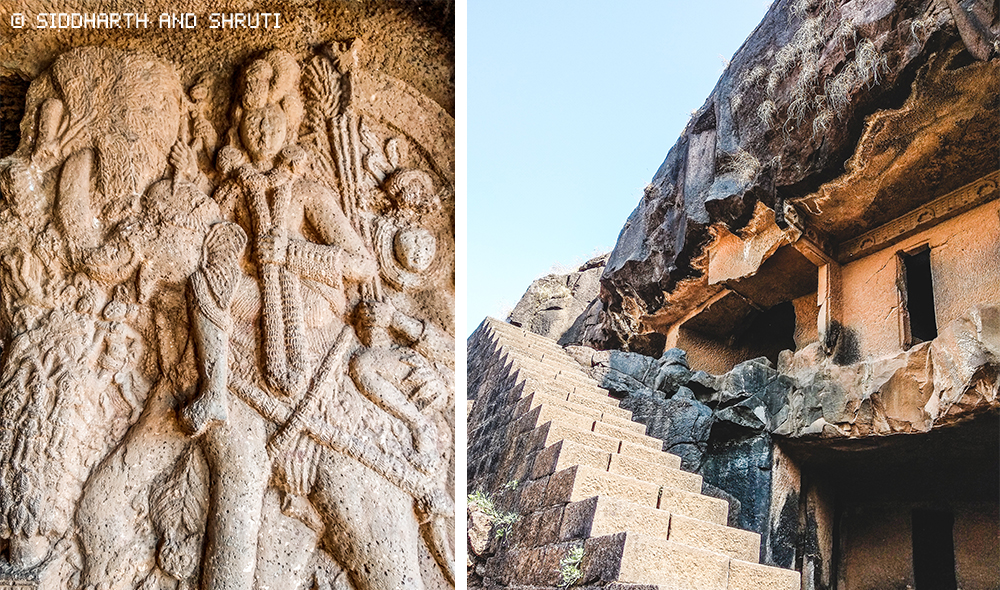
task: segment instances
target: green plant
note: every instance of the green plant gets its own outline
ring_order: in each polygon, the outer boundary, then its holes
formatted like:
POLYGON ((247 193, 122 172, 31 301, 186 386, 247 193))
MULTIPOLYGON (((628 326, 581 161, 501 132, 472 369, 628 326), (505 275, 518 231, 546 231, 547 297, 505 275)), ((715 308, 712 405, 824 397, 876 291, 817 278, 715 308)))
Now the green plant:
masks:
POLYGON ((572 548, 569 552, 566 557, 562 558, 559 565, 559 573, 561 577, 560 587, 565 588, 571 586, 583 577, 583 573, 580 566, 584 555, 584 549, 582 545, 572 548))
POLYGON ((509 481, 501 488, 504 492, 515 490, 519 484, 519 480, 516 479, 509 481))
POLYGON ((469 505, 478 507, 490 520, 492 524, 494 537, 500 539, 507 537, 513 530, 513 526, 520 520, 520 516, 517 512, 499 510, 490 494, 478 490, 468 495, 468 501, 469 505))

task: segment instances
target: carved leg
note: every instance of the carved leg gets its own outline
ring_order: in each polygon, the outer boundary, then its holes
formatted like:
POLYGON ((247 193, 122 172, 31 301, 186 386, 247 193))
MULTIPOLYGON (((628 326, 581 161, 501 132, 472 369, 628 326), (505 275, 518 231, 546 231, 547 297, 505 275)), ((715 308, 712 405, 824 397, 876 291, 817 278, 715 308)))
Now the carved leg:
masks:
POLYGON ((80 544, 84 560, 83 587, 116 590, 129 590, 134 576, 149 571, 155 560, 155 539, 142 533, 148 500, 137 501, 137 497, 161 474, 175 464, 190 440, 176 426, 173 416, 174 397, 177 393, 167 379, 161 379, 154 388, 138 421, 130 430, 125 441, 95 469, 87 483, 75 516, 80 544))
POLYGON ((199 434, 211 425, 226 421, 228 416, 228 342, 229 334, 196 310, 194 313, 193 332, 200 362, 199 367, 201 374, 201 392, 196 399, 183 410, 181 416, 184 426, 195 434, 199 434))
POLYGON ((203 566, 202 585, 203 590, 253 590, 257 558, 258 535, 261 523, 263 499, 271 468, 270 461, 265 449, 266 441, 265 425, 262 418, 242 402, 231 398, 228 419, 206 431, 203 445, 212 480, 208 528, 208 542, 203 566))
POLYGON ((415 515, 413 498, 356 461, 329 451, 320 463, 318 477, 311 498, 323 516, 327 526, 322 544, 348 572, 354 588, 358 590, 424 590, 419 566, 418 547, 422 541, 415 515))

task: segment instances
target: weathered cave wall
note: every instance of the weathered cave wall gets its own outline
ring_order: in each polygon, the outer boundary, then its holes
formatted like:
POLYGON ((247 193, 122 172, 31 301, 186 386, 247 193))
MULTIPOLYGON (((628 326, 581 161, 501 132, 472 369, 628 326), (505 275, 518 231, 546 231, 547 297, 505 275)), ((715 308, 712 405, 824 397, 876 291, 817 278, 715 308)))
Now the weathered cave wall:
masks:
POLYGON ((859 353, 867 360, 898 352, 901 348, 900 326, 896 319, 900 302, 899 297, 897 252, 911 249, 925 244, 929 246, 934 290, 934 304, 937 326, 942 327, 963 315, 978 302, 1000 302, 1000 200, 995 200, 962 215, 955 217, 883 250, 844 265, 842 270, 843 324, 856 336, 859 353))
POLYGON ((716 292, 704 284, 705 249, 712 241, 708 225, 718 222, 737 232, 750 220, 758 201, 777 211, 780 225, 784 203, 793 203, 807 219, 830 231, 835 241, 883 223, 921 203, 960 187, 997 169, 1000 129, 996 93, 998 61, 996 47, 981 42, 997 35, 996 5, 988 2, 930 0, 823 2, 782 1, 775 5, 734 57, 714 90, 673 147, 622 230, 602 278, 605 313, 604 332, 591 342, 602 347, 633 349, 629 342, 649 342, 643 335, 663 329, 716 292))
POLYGON ((303 0, 258 2, 251 7, 229 7, 198 0, 181 4, 170 0, 143 2, 140 9, 149 15, 149 29, 11 29, 11 13, 25 13, 29 19, 42 12, 123 12, 128 8, 119 2, 104 0, 53 3, 33 0, 18 0, 0 5, 0 22, 4 23, 0 40, 0 117, 0 158, 16 148, 27 82, 39 75, 57 56, 72 47, 91 45, 149 52, 177 64, 183 82, 208 69, 215 74, 211 91, 221 99, 215 102, 207 117, 218 128, 224 128, 228 109, 215 106, 229 103, 230 83, 239 65, 252 55, 275 46, 292 52, 300 60, 310 55, 311 49, 335 39, 362 39, 357 64, 367 71, 377 71, 407 82, 454 117, 454 6, 447 0, 368 2, 310 2, 303 0), (209 13, 244 10, 282 14, 281 29, 208 29, 209 13), (161 13, 178 13, 182 11, 198 15, 197 29, 159 29, 157 19, 161 13))
POLYGON ((454 377, 455 46, 453 2, 266 1, 241 3, 19 0, 0 3, 0 537, 0 587, 26 590, 196 588, 454 589, 455 390, 454 377), (149 25, 129 28, 33 28, 39 13, 119 13, 145 12, 149 25), (272 25, 211 29, 209 13, 236 10, 270 14, 272 25), (160 26, 161 13, 196 15, 197 27, 160 26), (11 27, 15 12, 27 16, 26 27, 11 27))

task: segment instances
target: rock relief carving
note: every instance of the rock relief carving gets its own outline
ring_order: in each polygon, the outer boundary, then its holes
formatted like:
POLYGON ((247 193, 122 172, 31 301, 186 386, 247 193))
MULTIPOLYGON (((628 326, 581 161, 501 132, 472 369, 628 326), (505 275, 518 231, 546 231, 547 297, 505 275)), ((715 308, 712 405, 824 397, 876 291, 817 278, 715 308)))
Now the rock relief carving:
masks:
POLYGON ((3 354, 0 387, 0 578, 52 589, 450 588, 454 586, 454 339, 451 323, 453 288, 453 124, 447 115, 402 82, 358 68, 359 40, 325 46, 302 64, 286 50, 269 50, 238 66, 224 130, 211 120, 212 106, 224 105, 208 72, 183 83, 172 64, 139 54, 87 46, 63 54, 29 87, 19 149, 0 163, 0 287, 3 354))

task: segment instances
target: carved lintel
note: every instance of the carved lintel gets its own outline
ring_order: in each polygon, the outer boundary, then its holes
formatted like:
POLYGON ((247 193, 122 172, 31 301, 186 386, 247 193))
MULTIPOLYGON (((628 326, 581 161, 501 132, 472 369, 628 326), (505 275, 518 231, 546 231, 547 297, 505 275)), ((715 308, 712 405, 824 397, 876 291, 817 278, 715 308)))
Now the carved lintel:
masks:
POLYGON ((835 262, 832 256, 818 244, 804 235, 802 235, 798 240, 794 241, 791 245, 813 264, 819 267, 835 262))
POLYGON ((997 198, 1000 194, 1000 171, 995 171, 977 181, 964 186, 916 209, 907 214, 855 238, 842 243, 837 250, 837 259, 842 264, 862 257, 873 252, 889 246, 930 227, 997 198))
POLYGON ((37 581, 25 580, 0 579, 0 590, 37 590, 39 586, 37 581))
POLYGON ((791 238, 791 245, 816 266, 820 267, 833 261, 831 240, 824 232, 806 223, 804 218, 791 203, 786 202, 784 206, 783 217, 788 227, 787 232, 791 238))

